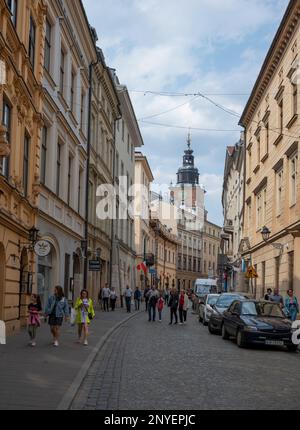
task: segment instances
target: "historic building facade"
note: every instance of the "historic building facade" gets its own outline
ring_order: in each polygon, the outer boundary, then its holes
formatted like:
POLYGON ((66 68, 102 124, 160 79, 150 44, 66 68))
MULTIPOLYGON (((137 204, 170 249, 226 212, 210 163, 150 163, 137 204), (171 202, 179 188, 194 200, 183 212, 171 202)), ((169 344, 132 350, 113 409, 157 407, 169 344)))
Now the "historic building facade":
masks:
POLYGON ((226 265, 223 269, 223 275, 228 275, 226 280, 228 288, 233 291, 245 292, 245 275, 243 271, 243 264, 240 252, 240 242, 242 238, 244 215, 244 177, 245 155, 245 142, 243 136, 236 145, 227 147, 226 152, 224 175, 223 186, 222 203, 223 208, 224 222, 222 234, 221 249, 223 255, 227 255, 228 259, 226 265))
MULTIPOLYGON (((152 172, 147 159, 141 152, 137 151, 135 154, 135 185, 136 183, 134 204, 135 212, 134 220, 135 240, 136 262, 136 267, 147 260, 147 258, 154 255, 155 245, 154 231, 150 226, 150 186, 154 179, 152 172)), ((148 271, 147 275, 141 270, 136 269, 136 285, 142 290, 144 290, 146 285, 151 285, 151 276, 148 271)))
POLYGON ((42 298, 43 304, 55 285, 61 285, 70 302, 83 286, 84 255, 82 242, 85 238, 86 196, 86 180, 89 108, 90 66, 98 60, 95 45, 95 35, 92 33, 80 0, 71 1, 46 0, 47 12, 44 29, 44 53, 42 54, 44 69, 43 92, 43 128, 41 133, 40 156, 41 160, 40 171, 40 179, 41 189, 39 201, 38 226, 41 237, 51 243, 51 252, 47 258, 39 258, 37 274, 38 291, 42 298))
POLYGON ((121 105, 122 118, 118 122, 116 128, 116 145, 115 168, 115 179, 118 189, 117 218, 114 222, 113 268, 113 286, 123 292, 127 285, 134 289, 136 285, 136 259, 135 244, 134 213, 127 208, 134 205, 133 201, 135 193, 134 189, 135 179, 135 149, 143 146, 143 141, 128 91, 126 86, 120 84, 116 75, 114 75, 116 87, 121 105))
POLYGON ((246 169, 245 173, 246 187, 245 197, 246 201, 244 231, 240 248, 249 265, 253 265, 257 270, 258 278, 252 285, 252 293, 261 298, 268 287, 273 289, 277 287, 283 295, 288 288, 293 288, 300 297, 300 207, 299 166, 299 132, 300 128, 299 115, 299 43, 300 1, 291 1, 266 58, 240 121, 246 132, 246 169), (262 227, 267 234, 262 235, 262 227))
POLYGON ((100 204, 107 186, 114 188, 116 184, 115 175, 115 159, 116 155, 115 136, 116 122, 120 117, 120 103, 111 71, 106 64, 102 51, 97 47, 97 64, 93 67, 92 86, 91 115, 91 146, 89 168, 89 222, 88 245, 88 260, 100 260, 100 271, 92 271, 88 270, 88 287, 92 298, 96 301, 101 287, 104 287, 106 283, 110 284, 112 275, 112 267, 111 263, 113 250, 112 246, 113 230, 113 221, 111 216, 106 217, 106 213, 101 214, 97 209, 97 205, 100 204), (99 187, 106 187, 101 190, 99 187))
POLYGON ((177 208, 177 233, 179 241, 178 245, 176 285, 178 289, 183 288, 193 288, 195 280, 200 277, 201 267, 202 236, 201 234, 204 224, 204 216, 205 212, 204 205, 204 201, 205 191, 199 183, 199 172, 194 163, 194 152, 191 148, 191 140, 189 135, 187 143, 188 148, 184 151, 183 164, 179 169, 177 175, 177 184, 170 186, 171 203, 177 208))
POLYGON ((35 231, 30 232, 31 228, 36 226, 38 206, 40 157, 40 140, 42 125, 42 92, 45 9, 45 4, 42 0, 33 2, 28 0, 7 2, 0 0, 0 105, 1 124, 0 129, 0 320, 5 320, 8 334, 16 330, 24 323, 31 292, 37 288, 34 283, 35 265, 35 255, 30 244, 35 231))
POLYGON ((218 259, 220 252, 221 236, 222 228, 208 220, 208 214, 209 213, 205 212, 205 217, 204 226, 201 233, 202 242, 201 273, 201 277, 206 278, 218 278, 220 275, 218 271, 218 259))

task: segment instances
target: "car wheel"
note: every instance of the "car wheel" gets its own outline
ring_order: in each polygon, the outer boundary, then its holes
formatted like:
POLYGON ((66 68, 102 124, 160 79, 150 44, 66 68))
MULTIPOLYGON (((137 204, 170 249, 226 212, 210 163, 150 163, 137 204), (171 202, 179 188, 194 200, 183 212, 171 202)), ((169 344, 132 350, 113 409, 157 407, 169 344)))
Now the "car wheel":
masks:
POLYGON ((298 348, 298 345, 289 345, 287 346, 288 352, 295 352, 293 353, 297 352, 298 348))
POLYGON ((208 329, 210 334, 216 334, 216 331, 212 328, 210 322, 208 325, 208 329))
POLYGON ((245 348, 246 346, 246 345, 243 338, 243 334, 241 330, 239 330, 237 334, 237 344, 239 348, 245 348))
POLYGON ((228 340, 229 338, 229 336, 225 327, 225 324, 223 324, 222 327, 222 337, 224 340, 228 340))

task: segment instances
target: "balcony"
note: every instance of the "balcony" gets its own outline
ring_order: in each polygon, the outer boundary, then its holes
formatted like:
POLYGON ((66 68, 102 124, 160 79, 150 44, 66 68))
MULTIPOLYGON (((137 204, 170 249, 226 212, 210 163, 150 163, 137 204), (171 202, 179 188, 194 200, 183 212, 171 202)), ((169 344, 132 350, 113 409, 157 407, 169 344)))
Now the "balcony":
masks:
POLYGON ((230 234, 234 232, 234 225, 233 220, 226 220, 223 228, 224 233, 230 234))

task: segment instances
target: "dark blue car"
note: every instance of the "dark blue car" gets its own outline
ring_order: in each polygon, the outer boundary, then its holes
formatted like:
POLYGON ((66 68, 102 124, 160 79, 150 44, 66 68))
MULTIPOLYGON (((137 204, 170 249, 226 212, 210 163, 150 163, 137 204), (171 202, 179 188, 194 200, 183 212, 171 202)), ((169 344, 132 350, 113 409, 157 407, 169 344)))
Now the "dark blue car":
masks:
POLYGON ((288 350, 293 352, 297 351, 298 346, 292 343, 292 322, 286 318, 279 304, 266 301, 262 301, 248 300, 244 301, 236 300, 231 305, 223 314, 222 331, 222 335, 223 339, 227 339, 231 336, 236 338, 238 346, 242 348, 250 344, 257 344, 275 346, 286 346, 288 350))

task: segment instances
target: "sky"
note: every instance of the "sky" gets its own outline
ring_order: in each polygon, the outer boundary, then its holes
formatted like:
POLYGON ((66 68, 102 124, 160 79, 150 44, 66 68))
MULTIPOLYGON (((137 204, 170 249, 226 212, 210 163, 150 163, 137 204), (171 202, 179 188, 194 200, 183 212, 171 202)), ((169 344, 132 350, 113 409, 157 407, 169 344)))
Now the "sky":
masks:
POLYGON ((107 65, 115 69, 121 83, 128 87, 144 141, 143 153, 147 156, 157 184, 169 184, 176 181, 176 174, 182 163, 183 152, 186 148, 187 135, 190 127, 196 166, 200 173, 200 182, 207 190, 205 204, 210 222, 223 225, 223 214, 221 201, 226 147, 233 145, 239 140, 241 129, 238 125, 239 117, 216 107, 214 103, 225 107, 231 112, 241 114, 255 82, 263 62, 288 4, 287 0, 110 0, 83 0, 91 25, 96 28, 99 39, 98 44, 103 50, 107 65), (200 93, 208 97, 212 102, 203 97, 195 96, 200 93), (192 94, 185 97, 173 94, 192 94))

